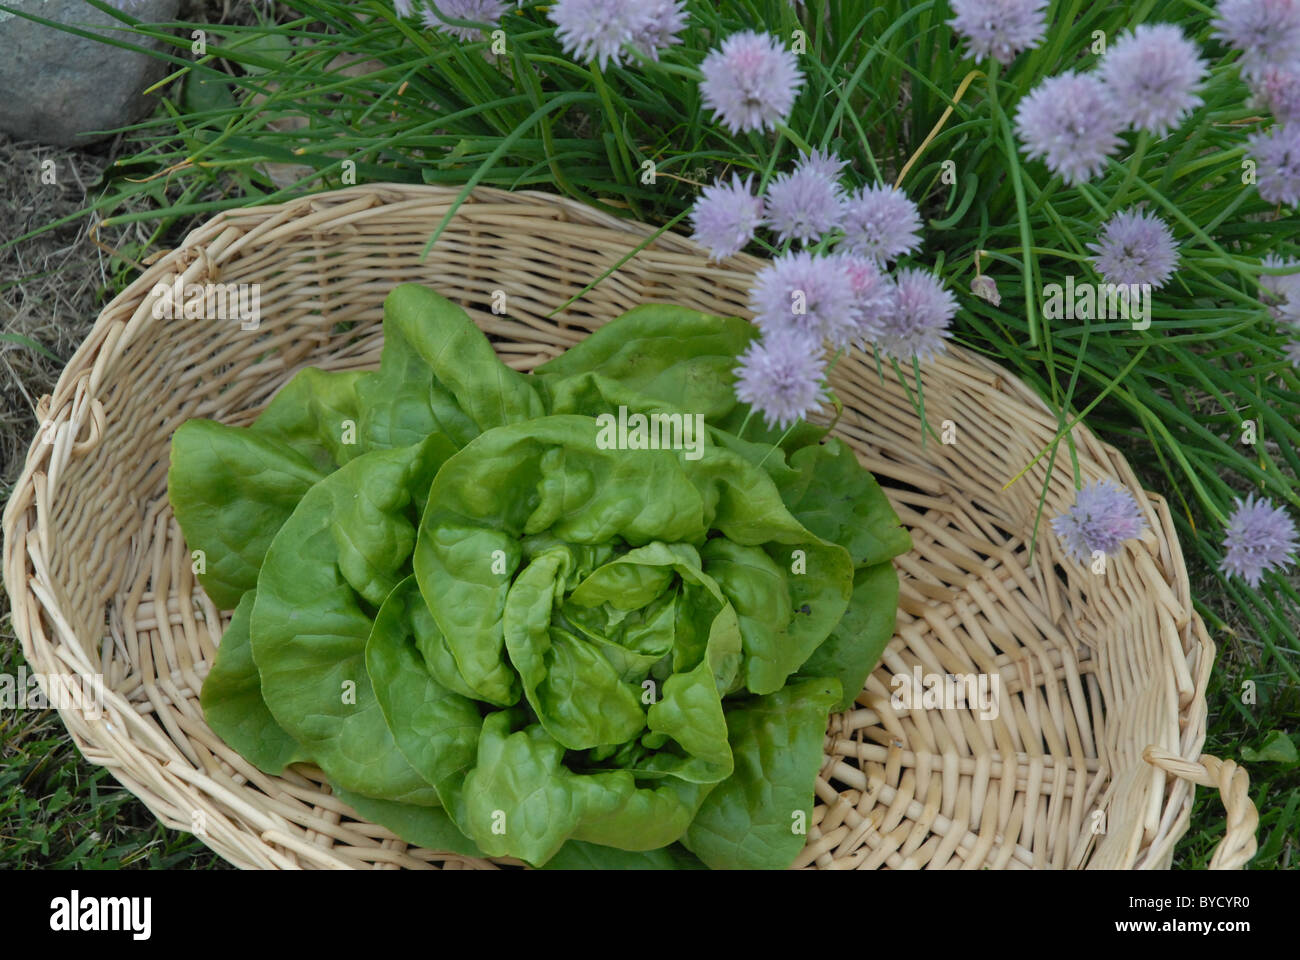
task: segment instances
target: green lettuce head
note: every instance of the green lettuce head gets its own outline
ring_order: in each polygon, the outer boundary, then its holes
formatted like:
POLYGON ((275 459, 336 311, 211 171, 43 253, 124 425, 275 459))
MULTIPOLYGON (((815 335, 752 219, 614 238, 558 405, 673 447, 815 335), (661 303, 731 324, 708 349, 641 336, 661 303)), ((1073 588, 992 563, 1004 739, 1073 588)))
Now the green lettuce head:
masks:
POLYGON ((802 848, 828 713, 851 704, 892 633, 898 586, 891 559, 910 544, 878 486, 843 444, 806 423, 780 439, 755 428, 739 436, 749 408, 735 402, 730 371, 752 335, 749 324, 668 306, 637 307, 528 376, 507 368, 463 311, 425 288, 406 284, 386 301, 382 365, 371 373, 300 372, 249 429, 191 420, 174 435, 168 493, 187 542, 205 556, 204 587, 217 603, 236 608, 200 697, 208 723, 241 756, 273 775, 293 762, 315 762, 343 800, 411 842, 437 849, 571 867, 786 867, 802 848))

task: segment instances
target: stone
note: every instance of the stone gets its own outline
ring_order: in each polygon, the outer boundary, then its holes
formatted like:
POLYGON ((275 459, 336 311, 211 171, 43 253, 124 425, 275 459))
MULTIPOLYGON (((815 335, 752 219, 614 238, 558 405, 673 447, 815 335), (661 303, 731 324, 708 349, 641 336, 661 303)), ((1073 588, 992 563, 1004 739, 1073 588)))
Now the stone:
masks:
MULTIPOLYGON (((167 64, 158 58, 101 43, 0 10, 0 129, 20 140, 31 140, 61 146, 83 146, 112 135, 86 132, 108 130, 135 122, 149 112, 157 99, 143 95, 144 89, 164 75, 167 64)), ((106 28, 122 24, 83 0, 5 0, 7 6, 49 20, 141 45, 141 38, 106 28)), ((121 10, 146 23, 175 19, 180 0, 116 0, 121 10)))

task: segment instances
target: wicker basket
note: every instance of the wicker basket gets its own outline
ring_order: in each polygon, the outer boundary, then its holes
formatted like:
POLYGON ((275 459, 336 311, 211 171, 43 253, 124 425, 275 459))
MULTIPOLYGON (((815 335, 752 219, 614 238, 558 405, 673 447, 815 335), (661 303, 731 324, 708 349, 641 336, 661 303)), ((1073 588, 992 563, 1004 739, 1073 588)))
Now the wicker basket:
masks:
MULTIPOLYGON (((301 765, 269 778, 225 746, 205 725, 197 695, 227 619, 197 585, 165 492, 169 440, 179 423, 196 416, 245 425, 304 364, 339 369, 374 366, 381 346, 381 301, 398 281, 423 281, 466 307, 512 366, 526 371, 638 302, 668 301, 716 313, 746 315, 747 286, 760 261, 743 255, 712 267, 688 240, 661 235, 552 319, 550 314, 651 236, 650 230, 548 195, 480 190, 464 205, 425 261, 421 249, 455 196, 442 188, 382 184, 220 215, 159 261, 106 308, 38 413, 44 424, 4 515, 4 571, 16 630, 32 670, 45 675, 103 675, 104 712, 64 708, 62 718, 87 759, 105 766, 170 827, 196 832, 217 853, 240 867, 489 867, 492 863, 410 847, 333 797, 317 769, 301 765), (179 277, 186 283, 259 283, 263 321, 250 333, 237 322, 153 318, 154 289, 179 277), (507 294, 507 313, 491 312, 494 290, 507 294)), ((1218 787, 1228 816, 1212 865, 1239 868, 1254 854, 1257 818, 1242 769, 1201 754, 1213 646, 1191 605, 1188 580, 1165 501, 1142 490, 1125 460, 1080 427, 1074 434, 1084 479, 1113 476, 1134 492, 1151 528, 1099 575, 1064 558, 1055 537, 1043 533, 1031 562, 1027 549, 1045 464, 1004 491, 1004 483, 1054 436, 1057 421, 1026 386, 978 356, 954 348, 923 370, 926 414, 956 442, 922 444, 919 420, 897 380, 857 354, 837 364, 833 380, 846 408, 836 428, 885 486, 916 547, 897 562, 903 584, 895 639, 852 710, 831 718, 808 841, 797 865, 836 868, 1164 868, 1188 823, 1195 784, 1218 787), (923 672, 998 676, 1002 712, 988 721, 971 709, 894 710, 891 676, 923 672)), ((1047 517, 1074 499, 1069 471, 1057 471, 1048 488, 1047 517)))

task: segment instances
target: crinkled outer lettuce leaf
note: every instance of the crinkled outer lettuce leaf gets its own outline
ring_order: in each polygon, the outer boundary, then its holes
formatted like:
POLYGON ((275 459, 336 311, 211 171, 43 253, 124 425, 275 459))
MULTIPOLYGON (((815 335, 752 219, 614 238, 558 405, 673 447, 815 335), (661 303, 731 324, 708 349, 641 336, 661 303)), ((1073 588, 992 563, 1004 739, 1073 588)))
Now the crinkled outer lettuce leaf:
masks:
POLYGON ((647 304, 626 312, 617 322, 601 327, 562 355, 538 367, 533 374, 540 390, 549 397, 548 410, 553 413, 579 413, 594 416, 615 410, 621 404, 643 412, 672 409, 702 414, 709 423, 719 421, 737 407, 731 374, 736 358, 756 335, 754 326, 737 318, 719 318, 678 306, 647 304))
POLYGON ((279 775, 286 765, 311 759, 301 745, 276 723, 262 697, 260 676, 253 661, 249 633, 249 622, 255 594, 250 590, 241 599, 221 639, 220 655, 204 682, 200 695, 200 703, 209 722, 238 753, 260 769, 272 775, 279 775))
POLYGON ((828 711, 842 697, 837 679, 810 679, 799 681, 769 695, 745 700, 729 711, 727 719, 736 766, 736 773, 713 791, 696 814, 685 839, 685 845, 711 868, 763 868, 789 864, 799 854, 812 812, 812 782, 823 759, 822 748, 828 711))
POLYGON ((399 751, 377 701, 366 669, 365 654, 374 619, 370 608, 378 607, 402 578, 402 570, 415 540, 414 490, 426 487, 450 443, 436 433, 418 446, 371 452, 354 459, 309 490, 273 541, 260 574, 251 616, 252 651, 266 704, 279 725, 297 740, 335 785, 379 799, 430 805, 439 802, 434 787, 416 772, 399 751))
POLYGON ((911 545, 879 487, 846 446, 811 424, 777 436, 750 419, 734 395, 731 369, 755 333, 749 324, 664 305, 638 307, 527 376, 508 369, 465 312, 430 290, 404 284, 386 302, 380 369, 364 373, 299 372, 248 429, 191 420, 174 437, 168 489, 190 549, 204 552, 200 581, 217 604, 236 609, 200 698, 210 726, 249 761, 272 774, 299 760, 317 764, 346 803, 411 842, 470 856, 507 856, 556 868, 787 867, 802 846, 828 711, 850 706, 892 633, 897 594, 892 558, 911 545), (702 417, 705 425, 690 449, 610 449, 604 416, 638 412, 702 417))

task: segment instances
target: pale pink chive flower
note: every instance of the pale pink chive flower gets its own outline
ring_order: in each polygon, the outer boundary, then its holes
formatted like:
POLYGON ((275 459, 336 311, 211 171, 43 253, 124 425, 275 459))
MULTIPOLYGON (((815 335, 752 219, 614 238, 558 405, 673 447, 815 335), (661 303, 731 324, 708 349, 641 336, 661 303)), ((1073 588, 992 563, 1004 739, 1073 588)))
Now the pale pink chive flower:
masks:
POLYGON ((566 53, 588 64, 596 62, 602 70, 610 63, 621 64, 626 53, 623 46, 633 43, 646 34, 651 22, 651 8, 641 0, 556 0, 548 11, 548 17, 556 26, 556 35, 566 53))
POLYGON ((870 257, 886 265, 903 255, 913 252, 920 247, 921 219, 916 204, 897 188, 880 184, 864 185, 849 197, 844 206, 841 226, 844 232, 840 245, 850 253, 870 257))
POLYGON ((660 51, 681 42, 678 34, 684 29, 688 16, 683 0, 642 0, 647 18, 645 25, 631 41, 632 45, 644 55, 657 62, 660 51))
POLYGON ((772 35, 746 31, 730 35, 702 61, 700 68, 704 78, 700 86, 704 106, 715 112, 723 125, 732 133, 772 129, 789 114, 804 78, 798 67, 796 57, 772 35))
POLYGON ((855 298, 856 322, 852 327, 846 327, 838 334, 834 332, 828 337, 835 348, 846 347, 853 343, 872 343, 885 335, 887 324, 898 308, 898 290, 893 280, 874 259, 852 254, 836 254, 843 264, 848 274, 855 298))
POLYGON ((1300 262, 1294 259, 1285 261, 1273 254, 1267 254, 1263 261, 1263 266, 1270 268, 1294 268, 1296 272, 1289 274, 1267 275, 1263 274, 1259 275, 1259 285, 1264 294, 1261 298, 1269 308, 1272 316, 1276 321, 1300 326, 1300 262))
POLYGON ((1122 143, 1120 132, 1123 123, 1104 84, 1095 77, 1068 72, 1043 81, 1021 100, 1016 120, 1017 131, 1028 158, 1043 158, 1049 170, 1061 176, 1066 185, 1074 185, 1091 179, 1105 168, 1107 159, 1119 149, 1122 143))
POLYGON ((818 408, 825 400, 824 374, 825 370, 824 353, 819 342, 809 342, 801 338, 784 335, 756 339, 739 358, 740 366, 733 371, 736 376, 735 392, 738 399, 761 413, 768 429, 785 429, 818 408))
POLYGON ((828 176, 824 171, 830 168, 828 158, 818 157, 812 162, 804 161, 797 164, 793 171, 778 175, 769 185, 766 196, 767 220, 770 227, 782 241, 797 240, 804 244, 817 239, 838 226, 841 217, 844 195, 834 176, 828 176))
POLYGON ((1223 572, 1240 576, 1252 587, 1257 587, 1264 572, 1282 568, 1293 562, 1297 546, 1297 532, 1294 522, 1286 511, 1267 498, 1258 498, 1253 493, 1243 501, 1237 497, 1235 509, 1230 517, 1224 542, 1225 554, 1221 566, 1223 572))
POLYGON ((1283 348, 1283 352, 1294 368, 1300 369, 1300 340, 1290 340, 1283 348))
POLYGON ((1206 64, 1199 56, 1200 48, 1187 38, 1177 26, 1163 24, 1139 25, 1131 32, 1116 40, 1101 62, 1100 73, 1127 125, 1160 136, 1179 125, 1185 116, 1203 102, 1197 91, 1207 72, 1206 64))
POLYGON ((754 323, 769 337, 792 336, 804 340, 820 349, 823 339, 844 328, 857 322, 855 296, 850 276, 841 261, 834 257, 816 257, 806 251, 784 253, 757 274, 751 292, 750 306, 754 313, 754 323))
POLYGON ((1108 284, 1148 284, 1157 289, 1165 285, 1175 270, 1178 260, 1178 246, 1168 225, 1157 216, 1137 210, 1128 210, 1115 214, 1102 228, 1098 242, 1087 245, 1096 255, 1090 260, 1108 284))
POLYGON ((1080 563, 1089 563, 1095 550, 1109 556, 1118 553, 1124 540, 1139 537, 1147 525, 1131 492, 1108 478, 1088 484, 1076 492, 1076 502, 1063 514, 1052 519, 1052 526, 1068 555, 1080 563))
POLYGON ((1270 65, 1283 65, 1300 60, 1300 0, 1220 0, 1218 7, 1219 16, 1214 22, 1215 34, 1227 44, 1243 53, 1242 63, 1245 74, 1251 75, 1270 65))
POLYGON ((394 9, 398 16, 403 18, 408 17, 412 14, 413 8, 413 0, 394 0, 394 9))
POLYGON ((1003 64, 1009 64, 1021 51, 1037 47, 1042 40, 1046 30, 1046 9, 1049 0, 951 0, 951 7, 956 16, 947 22, 958 33, 965 37, 967 56, 976 59, 990 56, 1003 64))
POLYGON ((1279 123, 1287 124, 1300 123, 1300 61, 1290 66, 1268 66, 1262 69, 1252 82, 1252 90, 1256 98, 1264 108, 1271 112, 1279 123))
POLYGON ((1248 139, 1250 154, 1257 163, 1256 174, 1258 191, 1265 201, 1290 207, 1300 203, 1300 124, 1275 125, 1268 133, 1251 135, 1248 139))
MULTIPOLYGON (((496 24, 507 10, 507 4, 501 0, 429 0, 430 6, 436 9, 446 17, 458 20, 464 20, 486 25, 496 24)), ((483 28, 471 28, 448 23, 439 18, 432 8, 421 11, 421 20, 426 27, 458 38, 463 41, 472 41, 480 38, 483 28)))
POLYGON ((733 174, 730 184, 719 181, 703 189, 692 210, 693 240, 710 250, 710 260, 719 261, 739 252, 752 240, 758 227, 764 223, 764 200, 750 192, 751 175, 742 183, 737 175, 733 174))
POLYGON ((935 274, 922 269, 903 268, 896 271, 895 282, 897 293, 896 309, 882 319, 883 332, 874 342, 878 352, 885 356, 908 362, 914 357, 924 362, 946 350, 946 338, 951 336, 950 326, 957 309, 956 299, 935 274))
POLYGON ((971 293, 996 307, 1000 305, 1001 299, 995 278, 987 274, 982 274, 972 278, 970 286, 971 293))

